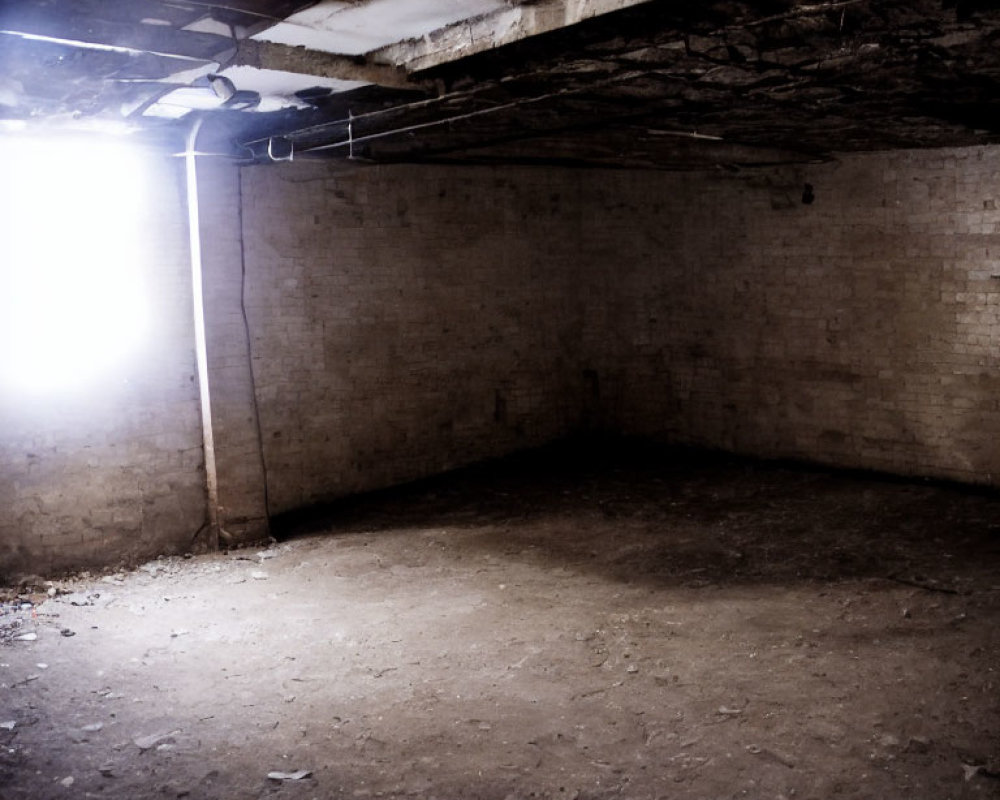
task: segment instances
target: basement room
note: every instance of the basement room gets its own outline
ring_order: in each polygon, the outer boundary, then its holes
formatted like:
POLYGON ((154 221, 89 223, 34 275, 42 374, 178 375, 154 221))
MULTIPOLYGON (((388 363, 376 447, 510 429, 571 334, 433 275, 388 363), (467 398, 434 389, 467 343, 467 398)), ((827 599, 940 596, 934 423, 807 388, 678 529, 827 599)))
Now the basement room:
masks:
POLYGON ((481 800, 1000 799, 1000 5, 982 0, 0 0, 0 800, 235 798, 481 800))

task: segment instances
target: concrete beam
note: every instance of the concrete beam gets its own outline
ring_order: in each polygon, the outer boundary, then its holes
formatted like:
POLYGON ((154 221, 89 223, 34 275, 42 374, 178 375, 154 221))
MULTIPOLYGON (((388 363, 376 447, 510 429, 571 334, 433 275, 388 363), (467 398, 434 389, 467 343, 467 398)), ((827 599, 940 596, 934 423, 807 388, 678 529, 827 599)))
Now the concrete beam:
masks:
POLYGON ((368 54, 370 62, 401 67, 408 72, 416 72, 541 34, 550 32, 595 17, 646 3, 651 0, 537 0, 537 2, 527 2, 473 19, 451 25, 422 38, 392 44, 368 54))
POLYGON ((411 89, 420 88, 418 84, 410 80, 405 70, 396 66, 370 63, 365 57, 345 56, 263 41, 244 39, 237 43, 235 57, 225 66, 249 66, 267 70, 272 70, 346 80, 363 81, 385 87, 411 89))

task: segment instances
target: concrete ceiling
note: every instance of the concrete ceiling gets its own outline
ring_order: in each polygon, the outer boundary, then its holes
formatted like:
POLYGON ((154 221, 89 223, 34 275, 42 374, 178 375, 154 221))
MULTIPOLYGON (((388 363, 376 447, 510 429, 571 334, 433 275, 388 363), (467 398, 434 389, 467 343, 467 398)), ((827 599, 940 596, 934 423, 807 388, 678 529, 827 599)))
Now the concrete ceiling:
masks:
POLYGON ((221 0, 0 0, 0 128, 91 126, 132 129, 176 139, 198 118, 205 118, 214 149, 240 158, 319 157, 381 162, 551 163, 675 169, 819 160, 836 151, 983 144, 1000 140, 1000 5, 992 0, 765 0, 761 2, 674 0, 393 0, 221 0))

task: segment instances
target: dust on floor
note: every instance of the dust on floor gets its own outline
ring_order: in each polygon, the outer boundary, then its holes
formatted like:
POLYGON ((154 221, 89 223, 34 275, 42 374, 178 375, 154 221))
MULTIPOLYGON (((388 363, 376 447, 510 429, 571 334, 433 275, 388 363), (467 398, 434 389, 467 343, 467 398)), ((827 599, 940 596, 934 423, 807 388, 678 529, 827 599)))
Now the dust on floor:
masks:
POLYGON ((0 650, 0 798, 462 798, 1000 798, 1000 499, 990 493, 664 451, 596 460, 543 452, 346 503, 292 523, 292 537, 269 548, 151 562, 132 572, 54 582, 57 595, 33 607, 6 606, 0 650))

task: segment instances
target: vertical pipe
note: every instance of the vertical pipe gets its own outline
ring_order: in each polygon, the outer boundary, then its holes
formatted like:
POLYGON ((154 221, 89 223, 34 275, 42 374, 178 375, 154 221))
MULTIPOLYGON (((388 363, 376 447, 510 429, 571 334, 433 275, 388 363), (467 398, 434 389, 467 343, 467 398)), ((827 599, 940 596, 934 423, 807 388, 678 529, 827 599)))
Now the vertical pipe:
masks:
POLYGON ((210 546, 217 548, 219 539, 218 485, 212 418, 206 337, 200 221, 196 159, 196 142, 202 122, 201 117, 194 123, 188 134, 185 151, 187 199, 194 315, 195 348, 200 397, 208 506, 210 546))

